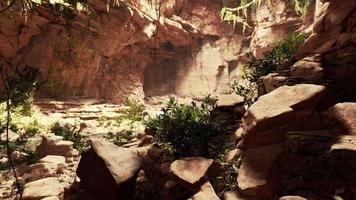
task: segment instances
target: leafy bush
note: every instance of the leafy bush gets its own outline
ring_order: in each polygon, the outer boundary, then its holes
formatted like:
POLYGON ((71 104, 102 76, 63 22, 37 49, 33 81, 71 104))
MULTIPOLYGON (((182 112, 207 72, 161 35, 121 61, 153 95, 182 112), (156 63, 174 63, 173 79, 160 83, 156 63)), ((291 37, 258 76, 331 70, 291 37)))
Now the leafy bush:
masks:
POLYGON ((126 99, 125 103, 124 101, 124 106, 125 106, 129 107, 121 113, 124 114, 120 117, 123 119, 125 119, 130 120, 134 122, 137 121, 141 121, 143 118, 142 111, 143 113, 143 106, 139 104, 139 103, 135 101, 130 99, 126 99))
POLYGON ((133 135, 132 131, 127 130, 123 130, 115 134, 111 133, 110 133, 105 137, 108 139, 116 145, 121 146, 128 143, 134 138, 133 135))
POLYGON ((84 151, 87 147, 86 141, 85 140, 87 137, 80 134, 79 132, 79 128, 75 127, 77 126, 72 126, 74 127, 70 129, 70 128, 60 126, 59 123, 56 123, 51 129, 51 133, 52 131, 55 135, 62 136, 64 140, 72 141, 73 143, 73 147, 79 151, 80 153, 84 151))
POLYGON ((258 59, 252 55, 248 55, 249 59, 245 66, 244 65, 243 74, 241 78, 243 83, 235 81, 232 85, 231 88, 233 92, 244 97, 245 98, 245 102, 248 106, 258 99, 258 89, 257 82, 261 76, 265 76, 272 72, 276 71, 277 67, 282 65, 291 64, 291 62, 295 53, 308 36, 308 33, 291 33, 283 40, 277 41, 275 46, 272 50, 265 53, 263 58, 258 59))
POLYGON ((166 107, 161 110, 164 112, 155 118, 150 118, 146 123, 147 127, 156 133, 155 137, 161 142, 168 145, 173 154, 177 157, 194 156, 201 156, 215 158, 224 151, 227 144, 227 134, 225 134, 222 124, 217 120, 216 120, 212 111, 205 105, 198 106, 194 103, 191 105, 178 104, 172 97, 166 107))

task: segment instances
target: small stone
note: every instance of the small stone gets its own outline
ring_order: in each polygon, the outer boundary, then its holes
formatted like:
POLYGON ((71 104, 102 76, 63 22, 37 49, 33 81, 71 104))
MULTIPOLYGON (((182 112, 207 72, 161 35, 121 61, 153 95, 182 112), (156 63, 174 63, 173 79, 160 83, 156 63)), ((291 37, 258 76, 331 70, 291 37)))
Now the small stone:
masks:
POLYGON ((17 161, 22 160, 29 154, 27 154, 23 152, 17 151, 13 151, 10 156, 13 161, 17 161))

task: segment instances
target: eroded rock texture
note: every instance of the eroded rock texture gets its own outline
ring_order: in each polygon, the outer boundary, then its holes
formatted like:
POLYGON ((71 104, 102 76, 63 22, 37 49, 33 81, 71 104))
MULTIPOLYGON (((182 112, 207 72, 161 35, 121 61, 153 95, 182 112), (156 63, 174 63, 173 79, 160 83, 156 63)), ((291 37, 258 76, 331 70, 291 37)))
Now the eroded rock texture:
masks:
POLYGON ((33 66, 40 69, 42 76, 39 86, 39 96, 46 97, 64 98, 72 96, 100 98, 116 101, 120 101, 129 96, 139 97, 174 93, 183 96, 204 96, 210 93, 220 93, 229 89, 229 85, 240 73, 240 68, 246 60, 246 52, 251 51, 258 56, 272 47, 273 43, 291 31, 307 29, 313 20, 313 8, 306 19, 299 18, 287 2, 280 0, 264 1, 252 15, 251 19, 256 19, 251 23, 252 27, 243 33, 239 25, 235 28, 231 25, 221 22, 219 14, 223 4, 222 0, 211 1, 199 0, 195 1, 179 0, 172 0, 162 1, 159 20, 156 10, 157 6, 146 0, 135 0, 128 3, 121 2, 119 7, 112 8, 107 12, 106 1, 102 0, 90 1, 90 15, 74 12, 71 20, 52 11, 50 7, 44 6, 39 7, 26 18, 15 14, 8 13, 0 18, 0 51, 10 62, 33 66))

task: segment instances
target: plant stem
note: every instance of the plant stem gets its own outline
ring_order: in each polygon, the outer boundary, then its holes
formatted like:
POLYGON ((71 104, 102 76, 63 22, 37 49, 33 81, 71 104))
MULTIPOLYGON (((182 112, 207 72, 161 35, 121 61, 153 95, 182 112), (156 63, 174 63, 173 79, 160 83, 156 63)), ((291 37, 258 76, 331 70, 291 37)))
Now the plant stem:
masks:
POLYGON ((11 108, 10 99, 9 88, 4 76, 2 66, 0 71, 1 77, 4 87, 6 95, 6 109, 7 113, 6 120, 6 150, 8 159, 12 170, 15 178, 16 186, 18 190, 17 192, 20 196, 20 200, 22 200, 22 195, 21 188, 16 172, 14 164, 11 157, 11 151, 9 143, 10 143, 9 138, 9 130, 11 118, 11 111, 10 113, 11 108))

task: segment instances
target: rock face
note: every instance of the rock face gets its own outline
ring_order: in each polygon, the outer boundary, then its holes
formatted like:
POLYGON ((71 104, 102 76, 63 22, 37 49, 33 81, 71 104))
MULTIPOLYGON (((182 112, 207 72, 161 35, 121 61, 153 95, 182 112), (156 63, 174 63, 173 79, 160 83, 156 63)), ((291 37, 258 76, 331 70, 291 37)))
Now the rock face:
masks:
POLYGON ((185 96, 204 96, 210 93, 221 93, 229 88, 230 81, 239 76, 240 69, 246 59, 245 53, 250 50, 256 55, 260 55, 271 47, 276 40, 285 36, 289 31, 304 30, 312 23, 313 9, 310 9, 309 17, 303 19, 294 12, 292 6, 282 0, 263 1, 256 11, 251 14, 256 19, 251 24, 251 29, 244 33, 238 25, 235 29, 231 24, 222 23, 219 14, 223 5, 222 1, 209 2, 202 0, 191 1, 183 0, 178 1, 172 0, 162 1, 160 20, 157 19, 156 4, 148 1, 138 0, 112 7, 108 15, 106 6, 107 2, 103 0, 89 1, 90 16, 73 11, 73 19, 66 21, 64 16, 55 15, 50 6, 38 6, 33 13, 29 13, 27 17, 19 16, 13 16, 9 11, 0 18, 0 52, 15 64, 19 60, 23 60, 21 64, 38 67, 42 75, 42 79, 39 85, 39 96, 61 98, 65 98, 73 96, 99 98, 115 101, 121 101, 130 96, 139 97, 174 93, 185 96))
POLYGON ((132 199, 134 194, 137 175, 141 165, 141 160, 135 150, 125 148, 121 148, 111 143, 103 141, 96 140, 92 141, 92 145, 91 149, 83 154, 77 169, 77 174, 81 181, 80 188, 79 199, 105 199, 109 200, 120 199, 132 199))
POLYGON ((24 200, 38 200, 46 198, 53 198, 55 199, 62 196, 64 191, 63 186, 62 188, 56 178, 50 177, 51 178, 47 178, 31 182, 26 184, 24 187, 23 195, 22 196, 24 200))

